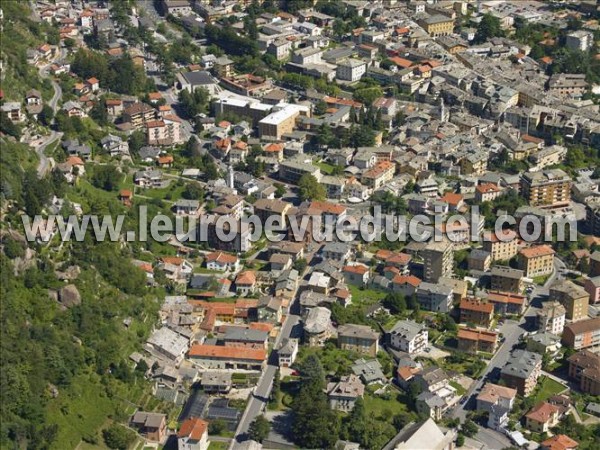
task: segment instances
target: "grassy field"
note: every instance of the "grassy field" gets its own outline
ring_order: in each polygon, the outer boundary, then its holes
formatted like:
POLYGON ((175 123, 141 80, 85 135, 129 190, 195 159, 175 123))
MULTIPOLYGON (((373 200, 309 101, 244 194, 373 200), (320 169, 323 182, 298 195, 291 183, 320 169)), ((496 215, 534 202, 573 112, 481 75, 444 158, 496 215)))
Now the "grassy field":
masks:
POLYGON ((224 442, 210 441, 210 443, 208 449, 209 450, 225 450, 228 448, 228 444, 224 442))
POLYGON ((546 400, 552 396, 561 392, 567 388, 565 386, 548 377, 542 376, 538 381, 538 390, 534 398, 536 404, 546 400))
POLYGON ((369 304, 374 303, 384 298, 387 294, 384 292, 371 289, 367 289, 363 290, 357 286, 353 285, 349 285, 349 289, 352 295, 352 302, 363 302, 369 304))
POLYGON ((320 168, 322 172, 328 175, 329 175, 333 172, 334 168, 334 166, 330 164, 324 162, 320 162, 315 164, 320 168))

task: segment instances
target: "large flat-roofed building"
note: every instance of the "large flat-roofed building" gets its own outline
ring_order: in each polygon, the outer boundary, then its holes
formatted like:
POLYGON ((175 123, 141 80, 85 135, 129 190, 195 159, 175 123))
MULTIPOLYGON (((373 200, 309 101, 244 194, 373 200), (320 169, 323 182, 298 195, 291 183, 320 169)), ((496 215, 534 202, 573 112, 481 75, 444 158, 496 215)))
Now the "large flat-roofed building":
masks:
POLYGON ((309 163, 299 160, 290 160, 288 161, 283 161, 279 167, 279 175, 282 180, 295 183, 305 174, 309 174, 315 177, 319 182, 321 178, 320 168, 309 163))
POLYGON ((531 206, 536 206, 554 208, 568 205, 570 201, 570 193, 572 182, 571 178, 562 170, 558 169, 536 172, 527 172, 523 174, 520 183, 521 193, 527 200, 531 206))
POLYGON ((550 299, 560 302, 566 310, 566 318, 574 322, 586 319, 588 315, 589 295, 585 289, 569 280, 567 281, 554 284, 550 289, 550 299))
POLYGON ((296 118, 301 115, 310 117, 310 111, 307 107, 303 107, 298 105, 286 105, 283 107, 273 112, 259 121, 258 124, 260 137, 269 137, 277 139, 281 139, 283 134, 290 133, 294 130, 296 122, 296 118))
POLYGON ((576 350, 586 349, 592 347, 600 346, 600 318, 594 318, 570 324, 565 326, 561 341, 567 346, 576 350))

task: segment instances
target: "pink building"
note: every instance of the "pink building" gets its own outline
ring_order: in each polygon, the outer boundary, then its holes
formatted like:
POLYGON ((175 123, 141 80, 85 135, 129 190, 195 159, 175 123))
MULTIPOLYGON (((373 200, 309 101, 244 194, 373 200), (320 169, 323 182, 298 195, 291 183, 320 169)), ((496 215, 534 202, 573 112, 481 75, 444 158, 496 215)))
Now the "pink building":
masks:
POLYGON ((589 296, 589 303, 591 304, 600 303, 600 276, 596 276, 585 281, 584 288, 588 292, 589 296))

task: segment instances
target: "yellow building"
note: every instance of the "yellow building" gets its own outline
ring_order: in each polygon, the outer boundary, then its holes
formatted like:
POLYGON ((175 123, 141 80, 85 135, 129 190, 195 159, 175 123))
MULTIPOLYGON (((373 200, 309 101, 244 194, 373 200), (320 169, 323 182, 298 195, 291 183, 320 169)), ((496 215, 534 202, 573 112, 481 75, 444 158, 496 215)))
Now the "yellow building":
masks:
POLYGON ((554 269, 554 256, 555 252, 549 245, 540 245, 522 249, 518 255, 519 268, 524 270, 526 277, 530 278, 548 275, 552 273, 554 269))
POLYGON ((492 261, 508 261, 516 255, 518 251, 518 241, 516 233, 510 230, 505 230, 501 236, 497 235, 493 230, 484 234, 483 243, 483 249, 491 254, 492 261))
POLYGON ((567 206, 570 200, 570 192, 572 181, 570 177, 563 171, 559 169, 554 169, 538 172, 528 172, 523 174, 520 184, 522 194, 528 201, 531 206, 542 206, 554 208, 554 207, 567 206))
POLYGON ((575 284, 571 281, 566 281, 555 285, 550 288, 550 299, 559 301, 565 308, 566 312, 566 318, 574 322, 588 318, 588 313, 589 295, 584 288, 575 284))
POLYGON ((444 36, 449 35, 453 33, 454 25, 454 20, 448 17, 441 15, 434 15, 418 21, 418 24, 431 36, 435 37, 440 36, 444 36))

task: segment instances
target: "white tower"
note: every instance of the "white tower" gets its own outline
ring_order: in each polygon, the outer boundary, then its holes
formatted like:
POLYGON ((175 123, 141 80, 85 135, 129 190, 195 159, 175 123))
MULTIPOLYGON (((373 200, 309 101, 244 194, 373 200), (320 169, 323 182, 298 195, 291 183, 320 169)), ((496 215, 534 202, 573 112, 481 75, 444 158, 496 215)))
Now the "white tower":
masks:
POLYGON ((228 173, 227 184, 229 188, 234 189, 234 171, 232 165, 229 165, 228 168, 228 173))

